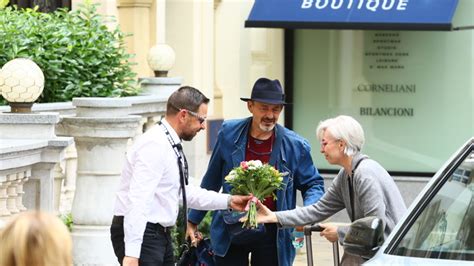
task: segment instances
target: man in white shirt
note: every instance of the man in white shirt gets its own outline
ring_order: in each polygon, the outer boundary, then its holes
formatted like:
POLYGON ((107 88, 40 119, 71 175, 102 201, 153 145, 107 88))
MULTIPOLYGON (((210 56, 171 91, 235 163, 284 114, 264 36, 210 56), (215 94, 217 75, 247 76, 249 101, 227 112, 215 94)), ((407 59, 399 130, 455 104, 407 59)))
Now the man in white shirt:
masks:
POLYGON ((168 99, 165 118, 138 138, 127 154, 118 191, 111 229, 111 238, 115 253, 121 265, 174 265, 173 247, 170 232, 171 227, 175 225, 178 214, 180 200, 183 194, 180 186, 185 186, 185 195, 187 206, 191 208, 205 210, 213 210, 230 208, 243 210, 250 196, 232 196, 211 191, 187 184, 187 163, 181 147, 181 140, 190 141, 200 130, 205 129, 205 121, 207 113, 209 99, 198 90, 191 87, 185 86, 174 92, 168 99))

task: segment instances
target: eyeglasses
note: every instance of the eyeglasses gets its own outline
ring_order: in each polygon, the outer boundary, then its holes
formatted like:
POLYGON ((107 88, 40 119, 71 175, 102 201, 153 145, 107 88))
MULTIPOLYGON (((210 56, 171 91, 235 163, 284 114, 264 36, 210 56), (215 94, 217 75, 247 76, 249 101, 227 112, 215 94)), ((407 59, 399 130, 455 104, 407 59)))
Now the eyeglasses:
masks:
POLYGON ((340 141, 340 139, 335 139, 335 140, 324 142, 320 142, 320 145, 323 150, 327 145, 328 145, 332 143, 340 141))
POLYGON ((185 111, 192 116, 197 118, 200 124, 203 124, 207 118, 202 116, 197 113, 184 108, 179 108, 174 105, 170 103, 170 106, 174 108, 179 111, 183 110, 185 111))
POLYGON ((203 124, 205 122, 206 118, 207 117, 204 117, 195 112, 185 109, 182 110, 184 110, 192 116, 196 117, 200 123, 201 124, 203 124))

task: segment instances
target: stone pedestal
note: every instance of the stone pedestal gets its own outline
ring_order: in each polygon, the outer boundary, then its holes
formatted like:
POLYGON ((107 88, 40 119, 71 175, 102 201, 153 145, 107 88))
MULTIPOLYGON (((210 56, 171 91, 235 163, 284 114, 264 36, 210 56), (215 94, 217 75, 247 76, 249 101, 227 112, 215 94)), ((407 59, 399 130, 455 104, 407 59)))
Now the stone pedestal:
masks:
MULTIPOLYGON (((166 99, 175 91, 181 86, 183 79, 180 77, 149 77, 145 78, 139 78, 139 82, 141 86, 142 90, 141 95, 152 95, 157 96, 166 97, 166 99)), ((161 116, 149 116, 145 118, 143 129, 143 132, 150 128, 158 122, 161 118, 161 116)))
POLYGON ((179 77, 172 78, 170 77, 148 77, 146 78, 139 78, 139 82, 141 86, 142 90, 141 95, 170 95, 180 87, 182 83, 183 79, 179 77))
POLYGON ((112 249, 109 230, 113 212, 115 197, 125 155, 128 139, 134 136, 140 120, 141 116, 124 116, 122 117, 65 117, 61 123, 62 134, 73 136, 76 144, 78 161, 75 194, 72 207, 73 227, 72 236, 74 244, 73 255, 74 264, 85 265, 93 264, 106 265, 115 264, 117 261, 112 249))
MULTIPOLYGON (((74 136, 77 158, 77 171, 72 209, 73 224, 72 228, 73 248, 73 260, 76 265, 116 265, 117 261, 112 248, 109 231, 112 218, 116 192, 127 148, 128 141, 137 134, 143 117, 156 116, 162 115, 166 108, 166 100, 170 96, 162 93, 157 95, 111 98, 74 98, 73 102, 76 112, 76 117, 64 117, 56 128, 57 135, 74 136)), ((73 169, 68 167, 68 172, 73 169)), ((68 180, 67 186, 71 185, 68 180)))

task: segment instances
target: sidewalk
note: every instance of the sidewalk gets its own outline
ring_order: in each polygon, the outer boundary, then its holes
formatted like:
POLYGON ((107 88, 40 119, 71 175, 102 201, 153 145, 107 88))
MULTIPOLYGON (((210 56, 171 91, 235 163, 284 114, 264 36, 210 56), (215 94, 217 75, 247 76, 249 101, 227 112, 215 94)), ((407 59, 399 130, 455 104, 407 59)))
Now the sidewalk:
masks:
MULTIPOLYGON (((333 259, 333 251, 332 244, 324 238, 320 236, 318 232, 313 232, 312 239, 313 256, 313 260, 314 266, 334 266, 333 259)), ((306 245, 302 248, 297 250, 296 257, 293 266, 307 266, 306 245)), ((339 256, 342 257, 343 250, 342 247, 339 247, 339 256)))

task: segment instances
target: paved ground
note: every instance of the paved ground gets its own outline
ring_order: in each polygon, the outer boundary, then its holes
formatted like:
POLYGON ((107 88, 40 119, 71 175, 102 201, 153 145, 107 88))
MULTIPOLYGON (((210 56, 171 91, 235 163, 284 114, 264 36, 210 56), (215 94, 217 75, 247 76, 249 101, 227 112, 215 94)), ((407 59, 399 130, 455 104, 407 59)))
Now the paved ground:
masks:
MULTIPOLYGON (((333 248, 331 243, 324 238, 319 236, 319 232, 314 232, 312 236, 313 258, 313 266, 334 266, 333 259, 333 248)), ((307 265, 306 246, 302 248, 297 250, 297 254, 293 266, 302 266, 307 265)), ((343 250, 341 246, 339 249, 340 257, 342 257, 343 250)))

